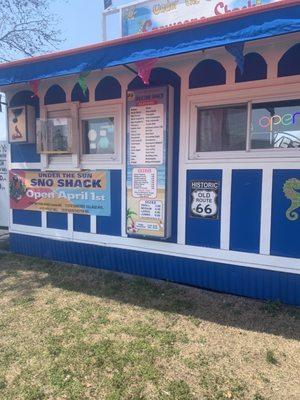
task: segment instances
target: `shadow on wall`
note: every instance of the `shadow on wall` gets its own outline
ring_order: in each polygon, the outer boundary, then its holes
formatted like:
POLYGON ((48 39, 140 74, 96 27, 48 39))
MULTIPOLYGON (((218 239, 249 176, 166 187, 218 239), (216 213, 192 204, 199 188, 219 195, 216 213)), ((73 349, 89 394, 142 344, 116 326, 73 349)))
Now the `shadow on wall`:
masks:
POLYGON ((300 340, 300 309, 281 305, 276 303, 270 303, 188 287, 176 284, 146 279, 118 273, 108 272, 94 268, 82 267, 22 256, 0 254, 0 290, 3 296, 7 292, 14 293, 16 300, 29 297, 33 298, 42 289, 49 286, 67 291, 81 293, 93 296, 100 297, 148 309, 153 309, 166 313, 183 315, 191 317, 197 327, 203 321, 209 321, 223 326, 227 326, 250 331, 272 334, 296 340, 300 340), (15 277, 14 284, 6 282, 11 276, 15 277))

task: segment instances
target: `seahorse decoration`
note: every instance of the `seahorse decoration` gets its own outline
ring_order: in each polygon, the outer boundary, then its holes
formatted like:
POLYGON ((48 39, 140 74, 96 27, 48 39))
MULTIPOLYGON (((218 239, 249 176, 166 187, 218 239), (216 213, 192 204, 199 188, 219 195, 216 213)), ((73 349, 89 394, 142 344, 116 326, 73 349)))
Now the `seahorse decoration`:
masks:
POLYGON ((300 180, 296 178, 293 178, 289 179, 285 182, 283 187, 283 191, 287 199, 291 200, 291 204, 289 208, 287 209, 286 213, 286 217, 291 221, 296 221, 299 217, 299 213, 295 211, 296 209, 300 207, 300 180))

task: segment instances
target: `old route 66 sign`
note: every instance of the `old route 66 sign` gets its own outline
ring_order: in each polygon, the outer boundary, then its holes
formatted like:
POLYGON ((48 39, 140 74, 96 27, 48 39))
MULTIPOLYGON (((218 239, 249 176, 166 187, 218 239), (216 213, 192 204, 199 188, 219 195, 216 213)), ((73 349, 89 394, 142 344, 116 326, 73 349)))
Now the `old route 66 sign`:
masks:
POLYGON ((191 199, 191 207, 190 205, 191 216, 203 218, 208 219, 218 219, 219 209, 218 202, 220 182, 216 181, 196 180, 190 181, 191 199))

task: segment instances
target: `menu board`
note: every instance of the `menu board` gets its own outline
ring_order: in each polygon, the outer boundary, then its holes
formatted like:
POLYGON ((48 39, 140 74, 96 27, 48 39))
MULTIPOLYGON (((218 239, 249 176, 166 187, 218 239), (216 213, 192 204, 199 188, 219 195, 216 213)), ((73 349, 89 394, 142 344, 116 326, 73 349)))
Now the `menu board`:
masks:
POLYGON ((0 227, 8 227, 9 204, 8 185, 8 180, 7 159, 8 143, 4 141, 0 141, 0 227))
POLYGON ((167 177, 171 170, 172 154, 172 90, 169 86, 127 91, 127 212, 126 229, 128 235, 133 236, 156 238, 166 238, 170 236, 170 222, 171 202, 170 198, 171 192, 171 178, 167 177))

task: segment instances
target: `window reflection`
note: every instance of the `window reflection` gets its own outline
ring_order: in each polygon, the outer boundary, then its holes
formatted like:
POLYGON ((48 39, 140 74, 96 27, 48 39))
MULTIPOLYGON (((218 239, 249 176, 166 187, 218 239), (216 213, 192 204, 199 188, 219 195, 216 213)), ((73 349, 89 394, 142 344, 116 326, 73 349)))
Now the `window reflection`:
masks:
POLYGON ((272 102, 266 103, 254 104, 252 108, 251 141, 251 148, 255 149, 278 148, 300 148, 300 100, 292 100, 290 101, 272 102))

